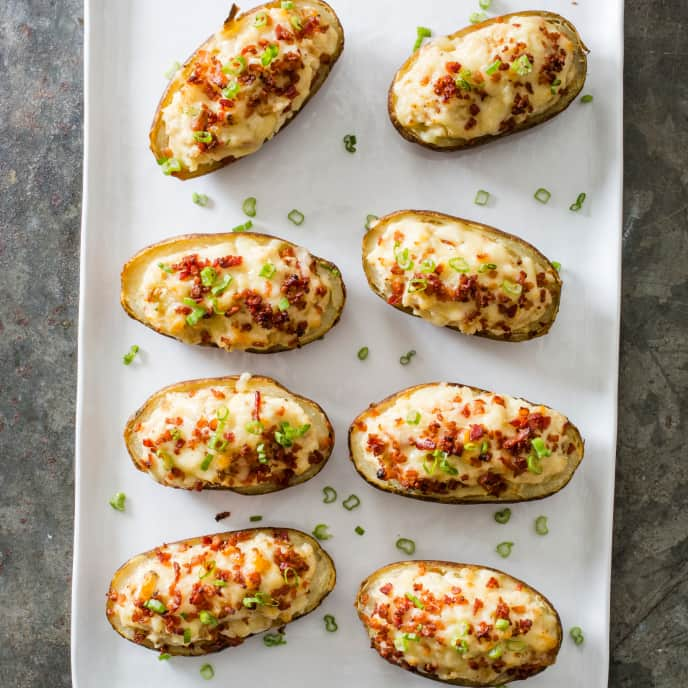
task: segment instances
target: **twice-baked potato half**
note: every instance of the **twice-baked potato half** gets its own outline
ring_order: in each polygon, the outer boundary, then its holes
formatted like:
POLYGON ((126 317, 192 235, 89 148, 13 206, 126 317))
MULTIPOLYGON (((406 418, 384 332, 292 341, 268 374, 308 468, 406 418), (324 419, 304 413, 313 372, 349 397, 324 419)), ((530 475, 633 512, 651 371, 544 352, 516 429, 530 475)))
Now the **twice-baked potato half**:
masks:
POLYGON ((258 528, 198 537, 161 546, 132 558, 115 572, 107 594, 106 615, 114 630, 126 639, 148 648, 175 655, 203 655, 241 644, 248 637, 286 624, 310 612, 318 606, 334 587, 336 576, 334 564, 329 556, 311 536, 294 529, 258 528))
POLYGON ((245 375, 188 381, 169 386, 156 393, 129 419, 124 432, 125 443, 135 466, 163 485, 187 489, 227 489, 243 494, 263 494, 280 490, 307 481, 320 471, 331 454, 334 444, 334 431, 326 414, 315 402, 294 394, 270 378, 245 375))
POLYGON ((257 151, 297 115, 325 81, 343 49, 345 35, 333 8, 320 0, 270 1, 242 14, 234 3, 222 28, 198 48, 171 80, 158 106, 150 132, 151 150, 167 174, 186 179, 206 174, 257 151))
POLYGON ((398 71, 389 90, 388 107, 390 118, 401 135, 410 141, 435 150, 452 151, 477 146, 547 121, 566 109, 582 89, 587 73, 587 49, 573 24, 559 15, 544 11, 525 11, 493 18, 465 28, 449 36, 433 39, 413 54, 398 71))
POLYGON ((555 609, 543 595, 526 584, 501 571, 474 565, 437 561, 406 561, 389 565, 376 571, 363 582, 356 598, 355 607, 370 637, 372 646, 387 661, 424 677, 459 686, 496 686, 535 675, 555 663, 562 639, 561 622, 555 609))
POLYGON ((460 332, 508 342, 524 341, 546 334, 554 323, 559 307, 562 282, 553 264, 532 245, 518 237, 479 223, 430 211, 404 210, 385 216, 374 224, 363 238, 363 267, 371 289, 389 304, 409 314, 423 318, 435 325, 449 327, 460 332))
POLYGON ((354 420, 349 431, 350 456, 358 473, 375 488, 404 496, 431 501, 453 503, 515 502, 539 499, 556 493, 569 482, 583 457, 584 443, 578 430, 564 415, 547 407, 519 399, 453 383, 432 383, 411 387, 371 406, 354 420))
POLYGON ((278 352, 297 348, 323 337, 338 321, 345 302, 345 288, 339 271, 335 265, 285 240, 262 234, 242 232, 238 233, 189 235, 173 238, 143 249, 125 264, 121 277, 121 303, 126 312, 133 318, 158 332, 187 343, 260 353, 278 352))

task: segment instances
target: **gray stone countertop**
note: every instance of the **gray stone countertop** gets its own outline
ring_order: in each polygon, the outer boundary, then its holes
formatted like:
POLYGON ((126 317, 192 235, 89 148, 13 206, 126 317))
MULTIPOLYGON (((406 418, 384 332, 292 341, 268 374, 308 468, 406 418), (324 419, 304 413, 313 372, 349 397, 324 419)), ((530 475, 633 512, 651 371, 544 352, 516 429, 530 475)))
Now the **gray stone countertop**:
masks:
MULTIPOLYGON (((69 630, 73 504, 73 469, 82 141, 82 67, 83 9, 81 0, 4 0, 0 5, 0 60, 4 83, 0 107, 0 269, 2 293, 0 300, 0 553, 0 683, 4 688, 70 687, 69 630)), ((683 438, 688 410, 688 46, 688 4, 683 0, 626 0, 624 260, 619 426, 614 538, 610 685, 614 688, 674 688, 688 680, 688 465, 683 438)))

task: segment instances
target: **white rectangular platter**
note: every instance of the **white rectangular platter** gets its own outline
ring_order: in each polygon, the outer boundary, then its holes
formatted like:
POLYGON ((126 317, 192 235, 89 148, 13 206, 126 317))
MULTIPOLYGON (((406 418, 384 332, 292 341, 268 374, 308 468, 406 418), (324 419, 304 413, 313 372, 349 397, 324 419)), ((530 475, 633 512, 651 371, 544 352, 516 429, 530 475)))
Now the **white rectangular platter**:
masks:
MULTIPOLYGON (((131 688, 160 685, 176 688, 202 684, 199 667, 210 660, 217 684, 317 688, 372 687, 422 688, 428 681, 388 665, 373 652, 351 605, 360 580, 378 567, 404 557, 394 546, 399 535, 416 540, 418 557, 497 565, 543 591, 559 610, 565 627, 582 626, 585 644, 576 647, 566 633, 557 664, 526 685, 601 688, 607 685, 611 538, 617 405, 622 167, 622 1, 542 0, 539 8, 559 12, 575 22, 591 51, 586 93, 594 94, 593 104, 577 103, 549 124, 469 153, 442 155, 406 143, 391 126, 386 111, 386 92, 393 74, 412 49, 418 24, 430 27, 437 36, 465 26, 478 1, 332 0, 347 33, 344 53, 325 86, 293 124, 255 155, 207 177, 183 183, 162 175, 147 147, 148 128, 171 63, 185 58, 220 25, 229 10, 226 0, 190 3, 179 0, 86 0, 86 111, 76 471, 76 523, 73 588, 72 657, 74 687, 131 688), (369 404, 410 385, 435 380, 458 381, 547 404, 568 414, 586 439, 586 458, 568 488, 544 501, 514 506, 512 520, 505 526, 494 523, 495 506, 440 506, 377 492, 358 477, 347 456, 346 433, 350 421, 369 404), (111 629, 103 612, 110 575, 126 558, 167 541, 248 526, 251 514, 263 514, 263 524, 294 527, 310 532, 317 523, 328 523, 335 537, 324 543, 338 567, 338 585, 320 610, 287 628, 287 645, 269 649, 257 638, 211 657, 158 662, 156 654, 121 640, 111 629), (248 195, 259 198, 255 228, 292 240, 339 264, 349 290, 342 322, 323 340, 298 351, 262 356, 190 347, 158 335, 129 319, 119 305, 119 272, 124 261, 143 246, 181 233, 227 231, 244 220, 240 204, 248 195), (128 415, 158 388, 180 380, 245 372, 266 374, 322 405, 334 423, 338 439, 331 461, 313 481, 277 494, 249 498, 227 493, 187 493, 162 487, 134 469, 123 445, 122 430, 128 415), (360 245, 366 216, 410 207, 437 210, 483 222, 520 235, 563 264, 564 289, 560 315, 550 335, 529 343, 509 344, 462 336, 407 316, 385 305, 368 289, 361 266, 360 245), (322 487, 332 484, 342 498, 356 492, 363 504, 353 513, 322 501, 322 487), (118 513, 107 502, 117 490, 127 493, 126 512, 118 513), (536 536, 532 524, 539 514, 549 517, 550 535, 536 536), (121 356, 136 342, 142 350, 134 364, 124 368, 121 356), (503 560, 494 552, 497 542, 516 542, 511 558, 503 560), (304 211, 307 222, 297 228, 285 218, 292 207, 304 211), (356 155, 345 152, 341 138, 352 132, 359 137, 356 155), (553 192, 548 206, 536 203, 532 193, 541 186, 553 192), (203 209, 190 201, 194 191, 208 194, 213 204, 203 209), (321 617, 334 613, 340 631, 326 634, 321 617), (472 203, 478 188, 492 193, 486 208, 472 203), (568 211, 580 191, 588 193, 582 212, 568 211), (418 352, 410 365, 401 367, 398 357, 411 348, 418 352), (217 525, 213 515, 227 509, 232 516, 217 525), (370 357, 361 363, 355 353, 367 344, 370 357)), ((493 0, 495 14, 532 8, 523 0, 493 0)))

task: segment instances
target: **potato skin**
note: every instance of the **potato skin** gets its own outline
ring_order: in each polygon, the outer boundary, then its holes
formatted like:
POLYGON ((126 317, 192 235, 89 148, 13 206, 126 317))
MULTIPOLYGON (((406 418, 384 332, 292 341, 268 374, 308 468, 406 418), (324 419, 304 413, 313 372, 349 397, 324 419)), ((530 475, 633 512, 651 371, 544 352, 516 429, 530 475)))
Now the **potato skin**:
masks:
MULTIPOLYGON (((157 107, 149 133, 150 149, 157 161, 164 159, 167 146, 167 137, 161 111, 170 103, 176 91, 186 80, 190 74, 193 59, 199 50, 202 50, 212 37, 211 36, 185 61, 183 67, 174 79, 170 81, 161 98, 157 107)), ((315 79, 309 95, 297 112, 284 123, 275 136, 294 120, 318 91, 326 80, 330 72, 342 53, 345 41, 343 28, 333 8, 323 0, 310 0, 315 4, 321 5, 323 9, 334 18, 339 37, 338 49, 329 64, 323 64, 315 79)), ((202 165, 192 172, 183 168, 178 172, 172 172, 171 175, 183 181, 205 175, 242 159, 231 156, 227 158, 202 165)), ((225 29, 231 31, 233 27, 245 18, 262 10, 280 7, 281 0, 273 0, 240 14, 240 7, 233 3, 228 16, 224 22, 225 29)))
POLYGON ((557 25, 561 32, 571 39, 576 47, 575 57, 577 69, 577 75, 568 93, 557 101, 550 109, 526 120, 509 131, 495 135, 486 135, 472 139, 457 139, 455 144, 448 146, 441 146, 425 141, 400 123, 395 112, 396 105, 393 89, 398 79, 404 75, 417 57, 417 52, 410 56, 395 75, 388 92, 388 113, 393 126, 406 140, 432 150, 442 152, 454 152, 474 148, 526 130, 548 121, 568 108, 583 88, 587 74, 587 54, 589 50, 583 42, 576 27, 567 19, 553 12, 533 10, 513 13, 491 18, 478 24, 468 26, 450 35, 451 39, 460 39, 472 32, 498 22, 520 16, 532 16, 541 17, 557 25))
MULTIPOLYGON (((417 218, 419 222, 456 222, 465 223, 474 227, 478 230, 486 233, 499 242, 505 244, 516 252, 540 261, 557 275, 555 283, 550 289, 552 297, 551 307, 533 329, 521 330, 514 330, 497 335, 489 331, 479 331, 472 335, 497 341, 514 342, 527 341, 547 334, 555 322, 559 309, 563 283, 552 263, 534 246, 519 237, 488 225, 438 212, 425 210, 400 210, 380 218, 372 228, 364 235, 362 244, 363 268, 370 288, 379 297, 387 303, 388 295, 380 291, 374 283, 370 266, 366 259, 372 250, 387 224, 397 219, 407 216, 417 218)), ((421 318, 413 310, 400 304, 392 306, 409 315, 421 318)), ((465 335, 459 328, 448 324, 444 326, 465 335)))
MULTIPOLYGON (((382 484, 378 483, 365 473, 357 461, 353 445, 353 436, 360 422, 364 422, 371 412, 390 408, 400 397, 412 394, 414 391, 443 384, 456 388, 467 387, 476 392, 491 394, 489 391, 459 383, 427 383, 411 387, 391 395, 377 403, 373 403, 353 421, 349 429, 348 435, 349 457, 360 476, 370 485, 384 492, 422 501, 450 504, 505 504, 534 501, 546 498, 555 494, 568 485, 584 456, 584 441, 577 427, 569 421, 574 443, 579 451, 579 455, 572 460, 569 473, 562 483, 544 492, 523 497, 485 495, 480 498, 465 499, 443 494, 432 495, 410 490, 398 489, 386 482, 382 484)), ((524 399, 528 404, 538 405, 524 399)))
MULTIPOLYGON (((196 545, 208 538, 224 538, 236 535, 266 533, 274 536, 279 533, 288 533, 290 540, 297 543, 302 542, 310 543, 317 555, 318 564, 321 568, 321 575, 315 588, 313 598, 307 610, 291 619, 288 623, 308 614, 318 607, 336 585, 336 570, 333 560, 313 537, 299 530, 288 528, 262 527, 221 533, 184 539, 170 544, 181 544, 196 545)), ((114 606, 111 594, 108 591, 106 606, 106 616, 113 629, 124 639, 157 652, 164 652, 176 656, 202 656, 217 652, 234 645, 230 642, 204 643, 206 644, 194 643, 187 646, 173 646, 155 647, 145 639, 139 642, 130 640, 113 621, 110 613, 114 606)), ((117 569, 110 584, 109 591, 116 590, 120 581, 131 567, 156 557, 155 549, 134 556, 117 569)), ((271 628, 277 628, 283 626, 285 622, 280 622, 271 628)))
MULTIPOLYGON (((246 383, 248 392, 260 391, 264 397, 270 394, 279 393, 295 401, 315 415, 321 415, 323 422, 323 428, 318 428, 319 432, 324 432, 329 439, 329 449, 325 454, 321 463, 313 465, 309 471, 295 476, 286 484, 274 483, 259 483, 254 486, 234 487, 204 483, 198 488, 186 488, 175 485, 164 485, 178 489, 224 490, 246 495, 257 495, 280 491, 307 481, 319 473, 328 461, 334 448, 335 434, 331 422, 323 409, 314 401, 293 393, 271 378, 260 376, 252 376, 246 383)), ((231 393, 235 392, 240 376, 228 376, 220 378, 208 378, 186 381, 167 386, 154 394, 129 418, 124 431, 124 439, 129 454, 135 467, 145 473, 149 473, 142 466, 140 461, 143 447, 137 446, 135 427, 170 393, 196 391, 211 388, 225 388, 231 393)))
MULTIPOLYGON (((183 338, 170 334, 148 321, 140 314, 136 312, 133 301, 137 291, 136 271, 149 263, 157 262, 158 258, 166 252, 184 249, 192 251, 200 245, 213 245, 227 241, 234 237, 247 237, 259 242, 266 242, 277 239, 294 248, 297 246, 291 242, 271 235, 251 232, 208 234, 189 234, 171 238, 149 246, 141 250, 125 263, 121 272, 121 285, 120 302, 127 315, 149 328, 162 335, 184 342, 183 338)), ((311 333, 308 337, 304 337, 295 347, 289 347, 277 345, 262 349, 250 347, 242 350, 251 353, 277 353, 292 350, 323 338, 339 321, 346 301, 346 287, 341 277, 341 273, 335 264, 323 258, 313 256, 321 269, 337 275, 337 290, 332 293, 340 302, 336 310, 328 313, 329 322, 326 327, 311 333)), ((193 343, 198 346, 207 346, 218 348, 215 343, 193 343)))
MULTIPOLYGON (((545 602, 556 617, 559 640, 557 647, 552 654, 555 660, 561 647, 563 636, 563 629, 560 617, 556 609, 547 597, 523 581, 501 570, 479 565, 437 560, 408 560, 389 564, 379 569, 366 578, 360 585, 355 599, 354 606, 363 624, 362 611, 363 604, 361 600, 366 591, 377 586, 387 573, 419 564, 423 564, 429 569, 437 568, 447 571, 464 568, 469 569, 487 571, 507 577, 520 584, 526 589, 536 594, 545 602)), ((424 678, 449 685, 464 686, 468 688, 483 688, 493 683, 486 684, 460 679, 448 681, 420 672, 414 667, 408 666, 401 666, 387 658, 383 658, 392 664, 424 678)), ((508 682, 531 677, 538 674, 547 669, 551 664, 531 670, 527 676, 509 677, 508 682)))

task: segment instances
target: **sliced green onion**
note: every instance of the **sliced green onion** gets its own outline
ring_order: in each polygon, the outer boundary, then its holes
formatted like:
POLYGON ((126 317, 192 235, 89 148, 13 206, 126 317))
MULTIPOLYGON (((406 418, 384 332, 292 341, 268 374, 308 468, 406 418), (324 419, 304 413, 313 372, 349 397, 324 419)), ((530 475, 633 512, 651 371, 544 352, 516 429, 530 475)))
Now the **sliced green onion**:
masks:
POLYGON ((200 673, 201 677, 205 680, 210 680, 215 676, 213 666, 207 663, 200 667, 200 673))
POLYGON ((559 78, 555 78, 550 87, 550 91, 552 95, 557 95, 560 86, 562 82, 559 78))
POLYGON ((160 163, 163 174, 167 176, 171 175, 175 172, 180 172, 182 167, 180 161, 175 158, 171 158, 169 159, 163 159, 160 163))
POLYGON ((468 91, 472 91, 472 86, 469 80, 472 74, 471 70, 465 69, 461 69, 457 78, 455 81, 457 87, 463 90, 468 91))
POLYGON ((158 656, 158 660, 161 661, 165 661, 170 659, 171 655, 170 654, 165 652, 161 652, 158 656))
POLYGON ((580 211, 586 199, 586 193, 582 192, 577 197, 576 201, 570 206, 570 210, 574 212, 580 211))
POLYGON ((110 506, 114 509, 121 512, 125 511, 125 505, 126 497, 125 493, 121 492, 117 492, 109 501, 110 506))
POLYGON ((164 73, 165 79, 171 80, 179 69, 182 67, 179 61, 174 61, 171 65, 169 69, 164 73))
POLYGON ((144 602, 143 606, 153 612, 161 615, 166 613, 167 609, 164 603, 160 599, 152 598, 144 602))
POLYGON ((357 137, 352 134, 347 134, 343 139, 344 145, 347 152, 351 153, 355 153, 356 151, 357 137))
POLYGON ((534 454, 530 454, 527 458, 527 467, 529 472, 539 475, 544 471, 540 463, 540 458, 534 454))
POLYGON ((342 502, 343 507, 350 511, 360 506, 361 502, 360 498, 356 494, 351 494, 347 499, 342 502))
POLYGON ((171 436, 172 436, 173 440, 177 441, 181 439, 182 439, 182 435, 181 431, 177 428, 173 428, 170 432, 171 436))
POLYGON ((191 642, 191 638, 192 634, 190 628, 186 628, 185 627, 183 636, 184 642, 185 644, 189 644, 191 642))
POLYGON ((275 432, 275 441, 283 447, 291 447, 294 439, 302 436, 307 433, 311 426, 308 424, 295 428, 291 426, 288 422, 282 422, 280 425, 280 430, 275 432))
POLYGON ((461 257, 456 257, 449 260, 448 263, 451 268, 460 273, 465 273, 469 272, 470 268, 468 263, 465 258, 461 257))
POLYGON ((377 215, 372 214, 368 214, 366 217, 365 229, 370 230, 372 226, 379 218, 377 215))
POLYGON ((543 536, 549 533, 547 520, 547 516, 538 516, 535 521, 535 530, 537 534, 543 536))
POLYGON ((504 280, 501 286, 502 290, 508 294, 512 296, 517 296, 521 295, 523 289, 521 284, 513 282, 509 280, 504 280))
POLYGON ((515 544, 512 542, 502 542, 497 545, 496 551, 502 558, 506 558, 510 556, 512 548, 515 544))
POLYGON ((427 259, 421 262, 421 272, 426 274, 433 273, 436 268, 436 264, 434 260, 430 259, 427 259))
POLYGON ((485 190, 478 190, 474 199, 474 204, 481 206, 486 206, 488 202, 490 197, 490 193, 485 190))
POLYGON ((268 17, 266 12, 260 12, 255 15, 254 21, 254 27, 259 28, 266 26, 268 17))
POLYGON ((196 193, 198 192, 192 192, 192 200, 194 204, 204 207, 208 205, 209 198, 206 194, 196 193))
POLYGON ((534 198, 539 202, 543 204, 547 204, 551 197, 551 192, 545 188, 538 188, 534 194, 534 198))
POLYGON ((406 593, 405 595, 406 599, 407 599, 413 603, 415 607, 422 610, 424 609, 424 605, 419 598, 414 595, 410 593, 406 593))
POLYGON ((291 567, 287 567, 283 572, 283 578, 286 585, 293 587, 297 587, 300 583, 300 578, 297 571, 291 567))
POLYGON ((511 509, 507 507, 502 510, 495 512, 494 519, 497 523, 502 524, 507 524, 511 517, 511 509))
POLYGON ((582 629, 579 627, 574 627, 570 629, 570 635, 576 645, 581 645, 584 641, 584 635, 582 629))
POLYGON ((203 580, 209 576, 216 568, 216 561, 210 561, 202 567, 199 572, 199 579, 203 580))
POLYGON ((430 475, 434 473, 437 467, 439 461, 440 453, 434 452, 426 455, 423 461, 423 467, 426 472, 430 475), (433 459, 432 463, 429 462, 429 459, 433 459))
POLYGON ((423 291, 427 289, 428 283, 426 279, 422 278, 414 278, 409 281, 407 291, 409 293, 414 293, 423 291))
POLYGON ((460 654, 464 654, 468 651, 469 647, 467 641, 463 639, 456 638, 453 644, 456 651, 460 654))
POLYGON ((329 525, 320 523, 322 524, 317 524, 312 532, 313 536, 320 540, 329 540, 332 536, 328 531, 329 525))
POLYGON ((290 305, 289 300, 285 297, 281 297, 277 304, 277 308, 281 311, 285 311, 289 309, 290 305))
POLYGON ((182 302, 193 310, 186 318, 187 325, 193 326, 197 325, 199 321, 207 315, 206 309, 198 304, 196 301, 190 298, 184 298, 182 302))
POLYGON ((557 272, 560 272, 561 268, 561 263, 557 261, 552 261, 551 263, 554 268, 557 272))
POLYGON ((495 628, 498 630, 505 630, 509 628, 510 627, 510 623, 507 619, 501 618, 495 622, 495 628))
POLYGON ((457 626, 457 630, 459 637, 463 637, 467 636, 471 628, 470 622, 466 621, 460 621, 457 626))
POLYGON ((276 58, 279 52, 278 46, 273 44, 269 44, 266 48, 261 55, 261 63, 264 67, 270 65, 272 61, 276 58))
POLYGON ((261 277, 269 279, 273 277, 276 271, 276 267, 272 263, 268 262, 263 265, 259 275, 261 277))
POLYGON ((331 486, 327 486, 323 488, 324 499, 323 500, 324 503, 329 504, 335 502, 337 498, 337 493, 335 489, 331 486))
POLYGON ((245 425, 245 429, 247 433, 258 435, 262 434, 264 430, 264 427, 262 423, 258 421, 251 421, 245 425))
POLYGON ((327 632, 337 632, 338 628, 335 617, 330 614, 324 616, 325 627, 327 632))
POLYGON ((206 610, 202 610, 199 614, 199 619, 202 624, 210 626, 217 626, 219 622, 213 614, 206 610))
POLYGON ((232 281, 232 276, 226 272, 220 283, 212 287, 211 293, 216 296, 221 295, 226 289, 232 281))
POLYGON ((223 73, 231 75, 236 76, 240 75, 246 69, 247 65, 246 59, 242 56, 237 56, 231 60, 225 65, 222 68, 223 73))
POLYGON ((401 365, 408 365, 411 361, 412 358, 416 355, 416 351, 414 350, 410 350, 404 354, 400 357, 399 361, 401 365))
POLYGON ((225 406, 219 406, 216 411, 216 416, 219 421, 226 421, 229 417, 229 409, 225 406))
POLYGON ((357 352, 357 356, 360 360, 366 360, 369 354, 369 349, 366 345, 357 352))
POLYGON ((396 548, 402 551, 406 554, 410 556, 414 554, 416 549, 415 543, 412 539, 404 538, 399 538, 395 543, 396 548))
POLYGON ((546 447, 544 440, 540 437, 536 437, 531 440, 531 445, 537 454, 539 458, 550 457, 552 452, 546 447))
POLYGON ((251 515, 249 519, 250 522, 258 522, 262 521, 263 517, 262 515, 251 515))
POLYGON ((524 641, 516 639, 506 639, 506 646, 509 651, 518 652, 525 650, 529 645, 524 641))
POLYGON ((287 10, 295 9, 294 8, 294 4, 292 0, 282 0, 281 4, 281 8, 287 10))
POLYGON ((200 466, 201 470, 208 470, 212 461, 214 457, 211 453, 207 453, 204 458, 200 466))
POLYGON ((491 64, 490 64, 486 70, 486 74, 491 76, 492 75, 498 71, 500 66, 502 63, 500 59, 498 58, 491 64))
POLYGON ((216 587, 220 588, 225 587, 227 586, 227 582, 221 579, 217 579, 213 581, 213 585, 216 587))
POLYGON ((417 29, 417 38, 414 44, 413 51, 417 51, 421 46, 424 38, 428 38, 432 36, 432 32, 429 28, 418 26, 417 29))
POLYGON ((520 76, 525 76, 532 72, 533 66, 526 55, 522 55, 512 63, 511 68, 514 72, 520 76))
POLYGON ((237 81, 233 81, 228 84, 221 92, 223 97, 230 100, 234 99, 238 94, 240 90, 240 85, 237 81))
POLYGON ((412 425, 418 425, 420 421, 421 417, 421 413, 417 410, 408 413, 406 420, 407 424, 412 425))
POLYGON ((196 142, 203 143, 208 143, 212 142, 213 137, 211 133, 207 131, 193 131, 193 137, 196 142))
POLYGON ((408 649, 408 641, 418 641, 420 638, 418 634, 414 633, 410 633, 404 632, 399 635, 395 638, 394 645, 397 650, 401 652, 406 652, 408 649))
POLYGON ((491 4, 491 0, 479 0, 479 4, 480 8, 484 10, 488 10, 490 8, 491 4))
POLYGON ((174 467, 174 463, 172 457, 168 453, 159 449, 156 450, 156 454, 163 462, 164 467, 169 471, 174 467))
POLYGON ((136 356, 140 349, 138 345, 132 345, 129 351, 123 357, 123 361, 124 365, 130 365, 136 356))
POLYGON ((490 271, 496 270, 498 266, 496 264, 492 263, 483 263, 478 269, 478 273, 484 273, 490 271))
POLYGON ((235 226, 231 231, 234 233, 243 232, 249 231, 253 226, 253 224, 251 220, 250 220, 245 223, 240 225, 235 226))
POLYGON ((278 605, 279 603, 268 594, 260 591, 258 591, 252 596, 245 596, 242 601, 243 606, 250 609, 254 609, 260 606, 269 606, 273 607, 278 605))
POLYGON ((284 633, 269 633, 265 635, 264 634, 263 639, 264 645, 268 647, 273 647, 287 644, 284 633))
POLYGON ((242 206, 242 210, 247 216, 252 217, 256 217, 256 209, 257 199, 254 197, 248 197, 243 201, 242 206))
POLYGON ((401 251, 399 243, 395 243, 394 248, 394 254, 397 265, 403 270, 407 271, 412 269, 414 265, 413 261, 410 257, 408 248, 405 248, 401 251))
POLYGON ((497 644, 487 653, 487 657, 492 660, 499 659, 503 654, 504 650, 504 646, 501 644, 497 644))
POLYGON ((458 471, 453 465, 449 463, 448 456, 447 452, 441 452, 439 464, 439 469, 444 472, 450 475, 458 475, 458 471))
POLYGON ((265 447, 265 443, 259 443, 256 448, 258 460, 260 464, 268 464, 268 458, 265 447))
POLYGON ((301 18, 297 15, 295 14, 290 17, 290 22, 293 28, 298 32, 300 32, 303 28, 303 24, 302 26, 301 18))
POLYGON ((290 221, 294 224, 298 226, 302 225, 305 219, 305 215, 297 209, 292 209, 287 216, 290 221))
POLYGON ((161 262, 160 261, 157 265, 158 268, 165 272, 171 275, 174 271, 170 266, 165 264, 161 262))
POLYGON ((584 103, 588 103, 593 102, 593 96, 588 94, 581 96, 581 102, 584 103))
POLYGON ((356 526, 354 530, 356 534, 357 534, 360 536, 364 535, 365 531, 363 527, 359 526, 356 526))
POLYGON ((474 12, 469 15, 469 19, 470 23, 475 24, 485 21, 487 17, 486 13, 482 12, 474 12))
POLYGON ((202 269, 200 273, 202 285, 208 287, 212 287, 215 281, 217 277, 217 273, 215 269, 209 266, 207 266, 202 269))

